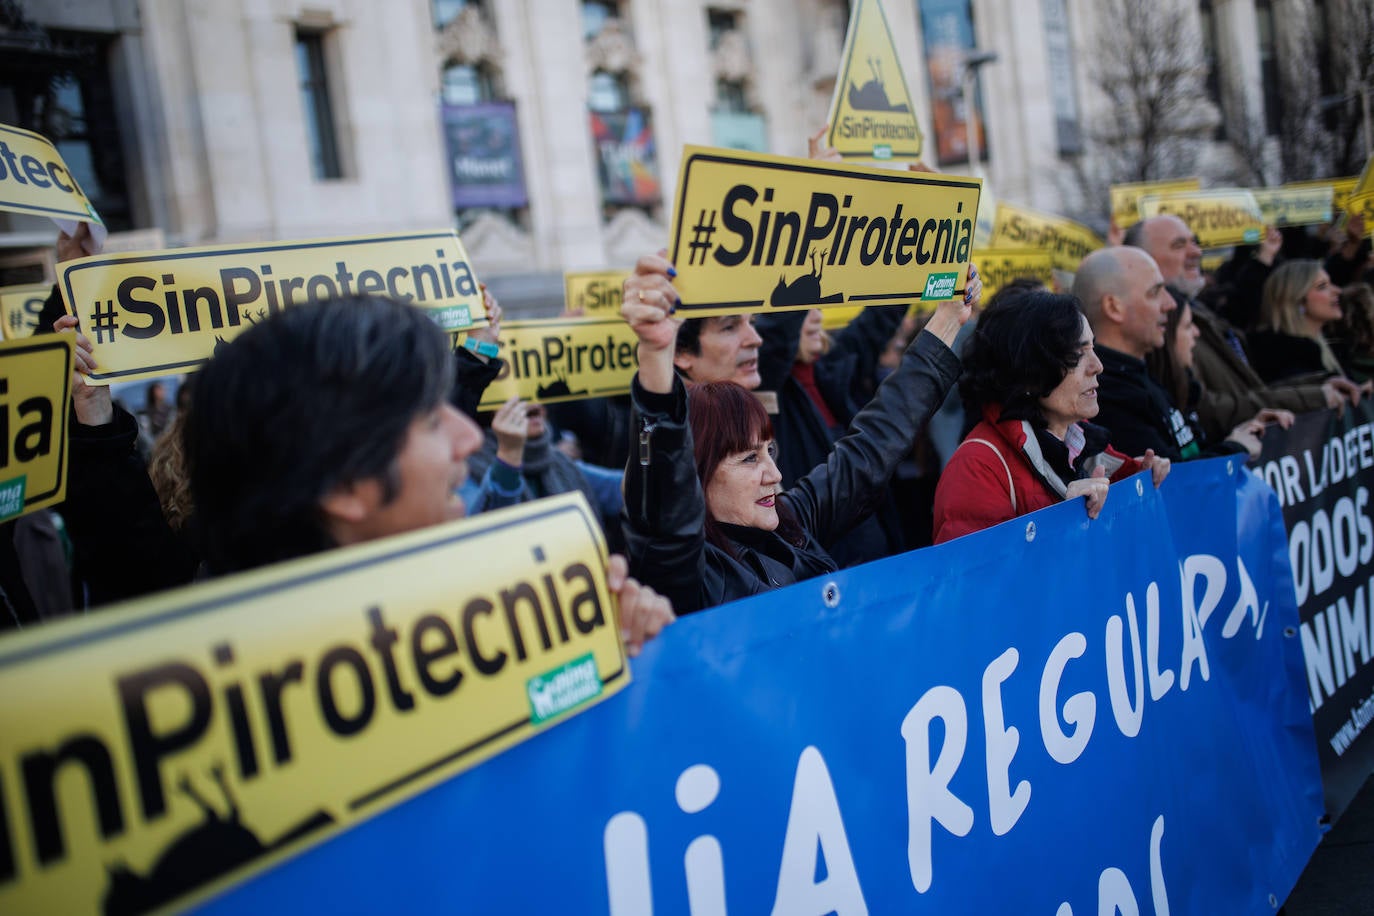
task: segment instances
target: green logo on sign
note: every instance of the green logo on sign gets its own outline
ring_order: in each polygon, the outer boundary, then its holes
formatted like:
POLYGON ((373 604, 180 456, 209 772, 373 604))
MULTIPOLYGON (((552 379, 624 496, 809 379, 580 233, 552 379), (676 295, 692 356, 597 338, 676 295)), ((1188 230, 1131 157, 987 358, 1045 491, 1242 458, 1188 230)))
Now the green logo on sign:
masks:
POLYGON ((892 158, 892 148, 890 144, 876 144, 873 148, 873 157, 878 160, 888 160, 892 158))
POLYGON ((530 705, 532 724, 540 724, 596 697, 602 692, 602 683, 592 654, 589 653, 554 670, 530 679, 527 683, 527 693, 530 705))
POLYGON ((1247 229, 1243 231, 1243 243, 1252 244, 1260 242, 1260 234, 1258 230, 1254 229, 1247 229))
POLYGON ((0 522, 20 514, 24 507, 26 487, 26 476, 22 476, 17 479, 0 484, 0 522))
POLYGON ((433 318, 443 330, 450 331, 463 330, 472 324, 470 309, 466 306, 456 307, 451 307, 433 310, 431 314, 433 318))
POLYGON ((932 274, 928 277, 922 297, 923 300, 943 300, 953 298, 957 286, 958 272, 932 274))

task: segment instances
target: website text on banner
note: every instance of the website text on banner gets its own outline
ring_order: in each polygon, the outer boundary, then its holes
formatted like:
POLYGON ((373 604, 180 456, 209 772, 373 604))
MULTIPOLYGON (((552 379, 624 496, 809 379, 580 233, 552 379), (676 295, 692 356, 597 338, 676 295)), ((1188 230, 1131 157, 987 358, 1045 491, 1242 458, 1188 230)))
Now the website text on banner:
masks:
POLYGON ((457 331, 486 322, 481 291, 460 239, 452 230, 433 232, 197 248, 88 257, 60 264, 59 285, 68 313, 79 317, 99 368, 88 377, 99 385, 198 369, 219 342, 229 340, 255 322, 292 305, 357 294, 378 294, 410 302, 426 310, 445 331, 457 331))
POLYGON ((1374 503, 1374 408, 1367 400, 1338 418, 1333 411, 1301 415, 1290 430, 1267 429, 1256 469, 1276 492, 1283 509, 1300 618, 1306 677, 1305 685, 1314 722, 1328 814, 1337 819, 1374 771, 1374 729, 1367 728, 1374 717, 1374 521, 1374 503))
POLYGON ((784 309, 806 309, 845 305, 885 305, 947 300, 961 296, 970 258, 980 184, 979 180, 687 146, 684 153, 677 186, 671 247, 682 318, 784 309))
POLYGON ((1272 492, 1238 463, 1222 460, 1177 466, 1159 491, 1142 474, 1114 486, 1100 519, 1087 525, 1081 503, 1063 504, 976 535, 683 618, 635 659, 635 682, 619 696, 213 902, 210 914, 294 909, 394 912, 475 907, 513 913, 645 914, 696 913, 1254 913, 1273 912, 1285 898, 1318 841, 1321 799, 1301 662, 1281 521, 1272 492))
POLYGON ((74 343, 70 335, 47 336, 0 342, 0 523, 60 502, 65 498, 68 449, 68 405, 74 360, 74 343))
POLYGON ((296 853, 612 695, 629 681, 599 528, 581 495, 559 497, 193 587, 8 638, 0 647, 0 693, 9 698, 0 717, 0 913, 144 912, 200 898, 296 853))

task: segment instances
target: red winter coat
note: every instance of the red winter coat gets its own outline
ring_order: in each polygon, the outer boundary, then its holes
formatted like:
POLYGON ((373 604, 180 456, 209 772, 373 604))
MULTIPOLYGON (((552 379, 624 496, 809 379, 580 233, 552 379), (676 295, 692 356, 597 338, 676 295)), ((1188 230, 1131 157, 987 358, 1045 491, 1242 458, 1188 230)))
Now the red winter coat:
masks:
MULTIPOLYGON (((953 454, 938 483, 933 506, 933 542, 939 544, 1063 501, 1066 486, 1045 460, 1029 423, 1018 420, 993 422, 1002 410, 995 404, 984 409, 984 418, 969 434, 953 454)), ((1100 464, 1113 483, 1143 470, 1138 462, 1107 445, 1104 428, 1078 423, 1086 439, 1080 466, 1088 474, 1100 464)))

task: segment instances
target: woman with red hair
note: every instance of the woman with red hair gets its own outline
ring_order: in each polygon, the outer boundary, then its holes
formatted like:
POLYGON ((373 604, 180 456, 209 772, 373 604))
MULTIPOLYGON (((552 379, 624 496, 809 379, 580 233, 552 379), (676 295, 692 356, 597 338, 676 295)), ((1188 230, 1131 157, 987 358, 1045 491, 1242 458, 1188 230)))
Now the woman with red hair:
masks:
POLYGON ((678 614, 699 610, 837 570, 828 548, 872 512, 890 476, 959 374, 959 362, 949 347, 980 295, 981 284, 971 266, 964 299, 944 302, 903 355, 901 363, 856 417, 827 459, 785 492, 781 490, 771 423, 756 397, 731 381, 687 387, 674 371, 673 356, 680 320, 673 317, 678 298, 671 282, 676 272, 664 257, 642 257, 625 285, 622 313, 638 336, 639 369, 632 386, 634 440, 625 479, 625 532, 633 575, 671 599, 678 614))

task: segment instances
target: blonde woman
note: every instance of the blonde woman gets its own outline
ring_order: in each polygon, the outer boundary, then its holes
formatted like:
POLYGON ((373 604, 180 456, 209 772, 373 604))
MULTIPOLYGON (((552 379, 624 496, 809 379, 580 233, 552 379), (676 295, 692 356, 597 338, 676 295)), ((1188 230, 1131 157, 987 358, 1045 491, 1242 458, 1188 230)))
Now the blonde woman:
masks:
POLYGON ((1341 320, 1340 291, 1317 260, 1298 259, 1283 263, 1268 277, 1263 289, 1259 325, 1249 334, 1248 347, 1250 360, 1254 368, 1265 381, 1271 383, 1281 380, 1291 383, 1307 378, 1316 379, 1343 374, 1344 370, 1321 331, 1326 323, 1341 320))

